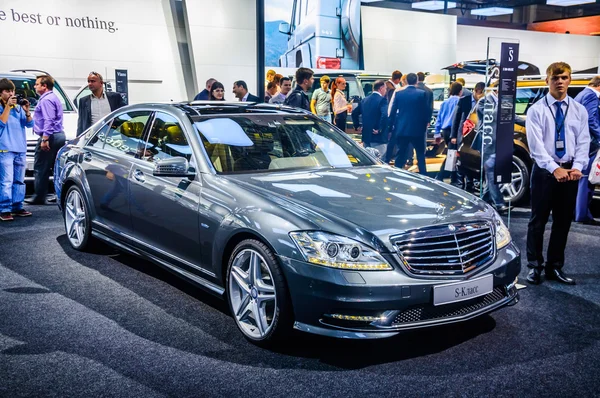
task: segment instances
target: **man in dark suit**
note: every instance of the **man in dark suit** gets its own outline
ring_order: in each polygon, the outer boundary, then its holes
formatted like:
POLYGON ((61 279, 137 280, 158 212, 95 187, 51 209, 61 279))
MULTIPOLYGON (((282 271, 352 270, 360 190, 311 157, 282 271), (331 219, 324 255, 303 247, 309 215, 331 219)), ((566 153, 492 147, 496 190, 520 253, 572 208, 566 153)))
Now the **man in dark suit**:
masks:
MULTIPOLYGON (((418 165, 420 174, 426 174, 425 150, 426 148, 426 134, 427 126, 430 121, 432 112, 425 92, 416 88, 418 79, 416 74, 410 73, 406 78, 408 86, 403 90, 399 91, 395 94, 390 114, 389 126, 391 127, 393 141, 394 139, 398 147, 398 152, 395 165, 403 165, 407 156, 406 152, 409 145, 413 146, 417 155, 418 165)), ((387 157, 391 156, 388 151, 387 157)), ((388 158, 386 161, 392 160, 388 158)))
POLYGON ((194 100, 209 100, 210 98, 210 91, 212 87, 213 83, 217 82, 217 80, 213 78, 209 78, 206 82, 205 88, 194 97, 194 100))
POLYGON ((588 122, 590 137, 589 162, 586 168, 582 170, 583 176, 579 181, 576 206, 575 215, 575 221, 592 225, 600 225, 600 223, 594 219, 590 209, 593 197, 594 187, 588 181, 588 177, 593 162, 600 146, 600 124, 599 107, 600 103, 599 99, 600 93, 600 76, 595 76, 590 82, 588 86, 576 96, 574 100, 581 104, 586 108, 588 115, 588 122))
POLYGON ((372 147, 378 150, 382 156, 385 154, 387 145, 387 133, 386 128, 388 117, 387 112, 386 85, 383 80, 377 80, 374 84, 372 93, 362 100, 352 113, 352 117, 355 128, 362 129, 362 141, 365 147, 372 147), (361 127, 359 117, 362 113, 362 125, 361 127))
POLYGON ((248 92, 248 88, 246 82, 242 80, 234 82, 233 88, 233 92, 236 98, 238 98, 240 102, 251 102, 260 103, 262 102, 258 96, 253 95, 248 92))
POLYGON ((91 72, 88 77, 88 88, 93 93, 80 99, 78 107, 78 118, 77 135, 79 135, 103 117, 115 110, 120 108, 126 105, 124 99, 119 93, 105 92, 103 78, 98 72, 91 72))
POLYGON ((418 72, 417 75, 418 79, 417 88, 421 89, 422 90, 426 92, 428 104, 430 104, 430 107, 433 113, 434 102, 433 93, 433 92, 430 88, 426 86, 424 82, 425 78, 425 74, 422 72, 418 72))
POLYGON ((392 74, 392 76, 390 80, 386 81, 386 98, 389 104, 391 101, 394 93, 398 87, 403 76, 402 72, 395 70, 392 74))

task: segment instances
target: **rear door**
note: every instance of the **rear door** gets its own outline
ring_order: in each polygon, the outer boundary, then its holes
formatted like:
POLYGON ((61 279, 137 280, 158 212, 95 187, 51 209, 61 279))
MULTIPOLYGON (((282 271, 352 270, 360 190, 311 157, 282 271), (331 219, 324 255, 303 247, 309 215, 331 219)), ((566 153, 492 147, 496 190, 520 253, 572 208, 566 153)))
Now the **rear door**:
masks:
POLYGON ((102 226, 113 232, 132 232, 132 227, 129 207, 130 205, 128 179, 132 164, 143 143, 143 137, 152 113, 149 109, 141 111, 131 111, 118 114, 114 119, 106 123, 86 145, 84 149, 82 165, 91 191, 91 200, 95 215, 95 220, 102 226))

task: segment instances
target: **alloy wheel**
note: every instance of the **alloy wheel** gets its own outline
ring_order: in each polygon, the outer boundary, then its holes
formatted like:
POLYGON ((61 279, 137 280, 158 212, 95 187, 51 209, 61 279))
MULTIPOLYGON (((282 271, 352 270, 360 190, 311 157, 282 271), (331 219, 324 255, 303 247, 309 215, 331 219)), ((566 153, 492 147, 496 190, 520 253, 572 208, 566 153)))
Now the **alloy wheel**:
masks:
POLYGON ((68 239, 74 247, 79 247, 83 242, 85 237, 86 219, 86 215, 82 195, 76 190, 69 191, 69 193, 65 202, 65 222, 68 239))
POLYGON ((252 249, 244 249, 237 254, 232 263, 230 270, 228 292, 233 314, 242 332, 252 339, 257 340, 262 339, 271 331, 277 307, 277 297, 272 274, 264 258, 256 251, 252 249))
POLYGON ((516 197, 520 196, 521 191, 524 189, 524 172, 519 166, 513 159, 512 165, 511 178, 511 183, 501 184, 500 189, 504 197, 505 201, 509 202, 513 201, 516 197))

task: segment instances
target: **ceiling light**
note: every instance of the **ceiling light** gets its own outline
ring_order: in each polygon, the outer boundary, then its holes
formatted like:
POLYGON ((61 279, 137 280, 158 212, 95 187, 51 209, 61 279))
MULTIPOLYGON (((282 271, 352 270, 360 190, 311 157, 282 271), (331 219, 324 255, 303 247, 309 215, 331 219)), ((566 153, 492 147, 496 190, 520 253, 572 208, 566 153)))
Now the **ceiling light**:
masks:
MULTIPOLYGON (((442 0, 429 0, 427 1, 421 1, 416 3, 412 3, 412 8, 432 11, 437 10, 443 10, 445 7, 445 2, 442 0)), ((447 9, 456 8, 456 2, 447 1, 447 9)))
POLYGON ((561 6, 565 7, 569 6, 585 4, 593 3, 597 2, 594 0, 547 0, 546 3, 548 5, 557 6, 561 6))
POLYGON ((506 15, 513 14, 513 9, 511 8, 497 7, 487 7, 485 8, 472 9, 471 11, 471 15, 484 16, 491 16, 506 15))

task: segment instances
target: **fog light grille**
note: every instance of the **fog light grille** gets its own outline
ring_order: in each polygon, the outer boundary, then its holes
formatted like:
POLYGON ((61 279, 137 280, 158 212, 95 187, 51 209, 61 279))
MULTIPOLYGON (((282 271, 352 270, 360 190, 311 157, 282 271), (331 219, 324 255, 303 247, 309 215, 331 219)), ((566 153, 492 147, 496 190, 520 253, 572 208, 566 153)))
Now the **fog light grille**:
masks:
POLYGON ((450 318, 464 316, 494 304, 504 299, 506 295, 504 287, 496 287, 492 292, 484 296, 462 302, 435 307, 429 306, 419 306, 410 308, 403 311, 398 314, 392 323, 392 326, 445 318, 450 318))

